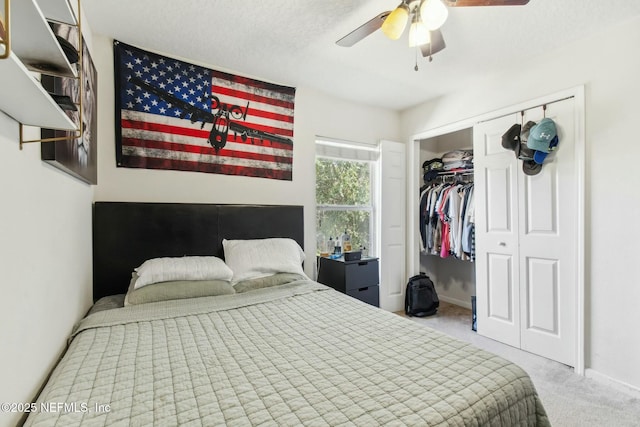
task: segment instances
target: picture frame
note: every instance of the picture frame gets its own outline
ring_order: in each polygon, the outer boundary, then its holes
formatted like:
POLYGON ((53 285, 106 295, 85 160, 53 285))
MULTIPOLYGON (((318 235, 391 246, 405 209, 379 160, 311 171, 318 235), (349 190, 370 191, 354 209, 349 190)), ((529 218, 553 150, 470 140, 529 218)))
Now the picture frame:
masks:
MULTIPOLYGON (((86 43, 83 38, 82 66, 79 71, 83 82, 82 115, 79 114, 80 94, 80 88, 79 79, 46 75, 42 75, 41 83, 46 90, 52 94, 68 96, 77 107, 78 111, 63 110, 79 128, 79 121, 82 116, 82 135, 76 139, 77 131, 70 131, 47 129, 40 130, 42 139, 53 138, 64 138, 51 142, 42 142, 41 147, 41 159, 46 162, 80 180, 92 185, 97 185, 97 72, 86 43)), ((55 35, 63 38, 74 46, 78 46, 78 32, 76 27, 55 23, 49 23, 55 35)))

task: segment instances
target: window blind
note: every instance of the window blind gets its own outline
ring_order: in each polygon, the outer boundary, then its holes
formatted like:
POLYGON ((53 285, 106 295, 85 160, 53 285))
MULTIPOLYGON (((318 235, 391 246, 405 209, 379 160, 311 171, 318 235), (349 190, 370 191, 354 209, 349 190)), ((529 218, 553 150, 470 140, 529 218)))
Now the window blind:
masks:
POLYGON ((318 156, 352 160, 371 161, 376 161, 379 157, 379 150, 378 145, 374 145, 326 139, 316 139, 316 155, 318 156))

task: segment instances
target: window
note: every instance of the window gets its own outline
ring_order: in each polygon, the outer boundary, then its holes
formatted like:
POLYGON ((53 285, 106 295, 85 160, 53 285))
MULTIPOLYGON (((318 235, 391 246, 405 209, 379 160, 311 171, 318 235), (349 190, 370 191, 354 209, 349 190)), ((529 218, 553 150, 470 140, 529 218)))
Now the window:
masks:
POLYGON ((375 229, 375 199, 375 190, 377 159, 377 149, 366 147, 362 148, 318 140, 316 162, 316 221, 317 247, 320 252, 330 238, 341 237, 346 230, 350 237, 354 250, 364 247, 370 255, 374 255, 376 242, 375 229))

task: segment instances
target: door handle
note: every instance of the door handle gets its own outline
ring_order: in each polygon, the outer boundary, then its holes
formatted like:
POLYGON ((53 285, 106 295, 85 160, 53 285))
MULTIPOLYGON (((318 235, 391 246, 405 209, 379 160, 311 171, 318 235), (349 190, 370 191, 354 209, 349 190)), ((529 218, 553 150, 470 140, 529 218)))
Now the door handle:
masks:
POLYGON ((499 246, 506 247, 506 242, 499 242, 499 246))

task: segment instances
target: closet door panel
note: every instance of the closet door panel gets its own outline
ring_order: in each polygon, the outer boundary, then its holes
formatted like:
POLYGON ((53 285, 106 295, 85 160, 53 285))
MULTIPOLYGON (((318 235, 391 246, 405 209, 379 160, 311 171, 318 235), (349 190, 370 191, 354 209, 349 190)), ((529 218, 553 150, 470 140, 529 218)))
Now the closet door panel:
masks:
POLYGON ((486 228, 487 232, 502 233, 509 233, 513 232, 513 220, 514 215, 512 207, 516 205, 512 198, 511 179, 513 172, 510 164, 505 167, 501 166, 489 168, 484 171, 486 175, 485 181, 487 186, 486 190, 487 202, 486 228))
POLYGON ((536 330, 543 333, 551 334, 557 337, 559 332, 558 327, 559 322, 558 315, 559 306, 558 291, 558 261, 550 259, 531 258, 527 258, 526 262, 527 268, 526 270, 525 293, 527 308, 525 311, 526 314, 525 327, 530 330, 536 330))
MULTIPOLYGON (((518 190, 520 195, 519 214, 519 242, 522 298, 521 303, 521 347, 526 350, 571 366, 575 366, 576 356, 577 249, 577 198, 575 152, 574 99, 569 99, 547 105, 546 115, 555 121, 560 139, 558 149, 547 157, 539 174, 533 176, 521 175, 518 190)), ((541 108, 527 112, 526 120, 540 121, 544 116, 541 108)))
POLYGON ((511 324, 515 324, 514 313, 514 297, 513 258, 507 254, 488 253, 487 256, 487 270, 488 274, 487 281, 487 296, 489 304, 488 311, 488 316, 493 319, 506 322, 511 324))
POLYGON ((500 158, 505 154, 505 150, 502 146, 502 136, 504 133, 505 129, 500 129, 492 126, 486 128, 486 132, 482 137, 482 145, 478 147, 474 145, 474 166, 479 153, 483 158, 490 159, 496 156, 500 158))
POLYGON ((525 235, 557 235, 558 231, 557 227, 559 214, 558 209, 559 205, 558 194, 557 176, 555 165, 551 164, 543 171, 545 172, 534 176, 524 176, 524 196, 526 199, 525 206, 526 206, 523 231, 525 235))
POLYGON ((501 145, 502 133, 513 124, 513 117, 506 117, 474 126, 474 163, 476 230, 476 261, 477 329, 479 334, 518 347, 520 346, 520 304, 519 273, 517 212, 518 204, 516 182, 517 162, 513 152, 505 150, 501 145))

